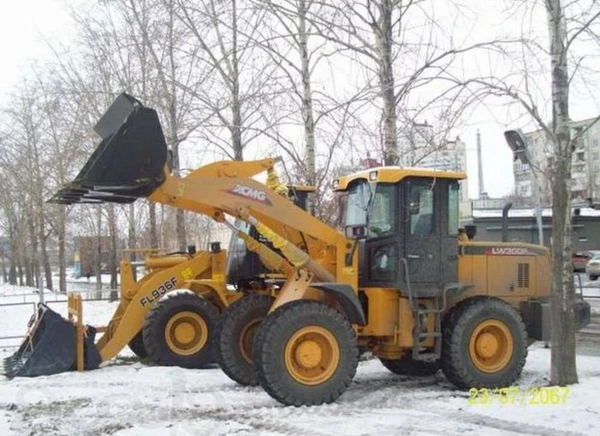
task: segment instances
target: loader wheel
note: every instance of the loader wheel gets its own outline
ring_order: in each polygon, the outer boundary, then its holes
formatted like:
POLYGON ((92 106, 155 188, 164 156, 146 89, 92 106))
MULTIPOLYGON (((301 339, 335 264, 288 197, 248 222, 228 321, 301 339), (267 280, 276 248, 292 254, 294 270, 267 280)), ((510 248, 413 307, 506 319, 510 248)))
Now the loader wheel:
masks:
POLYGON ((341 313, 323 303, 303 300, 286 304, 268 315, 259 328, 255 338, 253 354, 257 378, 260 384, 271 397, 286 405, 316 405, 333 402, 348 388, 356 372, 358 361, 358 347, 355 333, 350 323, 341 313))
POLYGON ((192 294, 176 294, 160 301, 148 312, 143 329, 143 339, 145 347, 153 361, 159 364, 167 366, 178 366, 188 368, 199 368, 214 362, 213 350, 214 346, 214 331, 219 315, 219 310, 214 304, 207 300, 192 294))
POLYGON ((216 359, 222 370, 233 380, 242 385, 251 386, 257 385, 252 357, 252 348, 255 335, 261 323, 267 315, 274 300, 270 295, 249 295, 237 301, 226 309, 219 320, 217 330, 216 359))
POLYGON ((439 361, 417 361, 409 357, 405 357, 405 358, 393 360, 389 359, 380 359, 382 365, 394 374, 412 376, 430 376, 435 374, 439 371, 440 367, 439 361))
POLYGON ((527 335, 525 326, 520 316, 514 308, 501 300, 487 298, 468 300, 453 310, 446 323, 443 335, 442 358, 442 369, 448 380, 461 389, 478 388, 497 388, 509 386, 520 376, 527 354, 527 335))
POLYGON ((138 357, 142 359, 148 357, 148 352, 147 352, 143 342, 143 333, 141 329, 128 344, 131 351, 133 351, 138 357))

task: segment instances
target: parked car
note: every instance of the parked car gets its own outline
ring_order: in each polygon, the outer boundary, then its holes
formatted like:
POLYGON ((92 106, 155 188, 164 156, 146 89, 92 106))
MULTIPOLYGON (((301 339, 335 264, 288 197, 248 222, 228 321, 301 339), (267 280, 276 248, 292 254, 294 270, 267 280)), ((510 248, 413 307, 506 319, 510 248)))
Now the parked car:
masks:
POLYGON ((582 272, 586 270, 587 263, 592 259, 595 255, 600 254, 600 250, 589 250, 585 251, 580 251, 572 253, 572 264, 574 272, 582 272))
POLYGON ((597 280, 600 275, 600 254, 596 254, 587 264, 586 267, 586 273, 587 275, 590 280, 597 280))

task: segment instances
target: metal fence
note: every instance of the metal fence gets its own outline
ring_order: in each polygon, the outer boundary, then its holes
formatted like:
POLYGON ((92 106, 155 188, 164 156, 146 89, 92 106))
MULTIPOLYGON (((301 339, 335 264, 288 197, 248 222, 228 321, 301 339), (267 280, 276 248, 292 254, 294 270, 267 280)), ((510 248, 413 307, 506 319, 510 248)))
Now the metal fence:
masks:
MULTIPOLYGON (((36 311, 37 305, 39 301, 32 301, 40 296, 32 292, 20 294, 0 295, 0 308, 9 307, 17 307, 30 306, 32 316, 36 311), (9 298, 12 300, 23 298, 23 301, 3 302, 9 298)), ((72 293, 79 293, 84 301, 115 301, 111 296, 118 295, 118 290, 110 289, 104 289, 100 290, 94 290, 72 293)), ((49 306, 58 305, 62 304, 66 308, 68 295, 72 292, 66 294, 58 293, 47 293, 44 293, 44 303, 49 306)), ((7 344, 8 341, 14 341, 19 340, 19 344, 24 339, 25 335, 0 335, 0 349, 13 348, 18 347, 18 344, 7 344)), ((22 330, 26 330, 26 325, 24 325, 22 330)))
MULTIPOLYGON (((4 296, 0 295, 0 308, 12 306, 30 306, 32 315, 35 313, 38 302, 30 300, 36 298, 37 294, 27 293, 21 294, 13 294, 4 296), (4 297, 9 297, 12 299, 18 299, 23 298, 23 301, 3 302, 4 297)), ((575 284, 578 292, 582 295, 584 299, 600 299, 600 281, 596 282, 583 281, 581 274, 575 274, 575 284)), ((79 293, 84 301, 112 301, 111 296, 118 295, 118 290, 110 289, 94 290, 86 290, 79 293)), ((66 308, 68 294, 54 293, 44 293, 45 303, 50 306, 64 304, 66 308)), ((15 344, 6 344, 7 341, 23 340, 24 335, 0 335, 0 349, 13 348, 19 346, 15 344)))

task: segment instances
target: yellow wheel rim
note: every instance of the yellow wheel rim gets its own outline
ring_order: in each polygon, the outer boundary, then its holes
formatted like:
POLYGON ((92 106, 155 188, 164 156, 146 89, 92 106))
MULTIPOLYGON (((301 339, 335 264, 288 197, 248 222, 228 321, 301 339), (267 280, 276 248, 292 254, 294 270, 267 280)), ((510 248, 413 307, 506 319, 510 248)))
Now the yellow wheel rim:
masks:
POLYGON ((476 368, 485 373, 495 373, 501 371, 507 366, 511 359, 513 354, 513 338, 509 328, 500 320, 491 319, 482 322, 477 326, 471 335, 469 346, 469 350, 471 359, 476 368))
POLYGON ((263 317, 254 319, 245 325, 240 335, 240 348, 241 354, 244 360, 251 364, 253 363, 252 354, 252 347, 256 331, 264 318, 263 317))
POLYGON ((317 326, 307 326, 297 331, 288 341, 284 351, 285 365, 288 372, 293 379, 302 384, 310 386, 319 385, 330 379, 339 366, 340 356, 339 344, 333 335, 327 329, 317 326))
POLYGON ((206 323, 200 315, 194 312, 184 311, 176 314, 168 320, 165 330, 165 338, 167 345, 171 351, 177 354, 185 356, 193 355, 202 349, 206 343, 208 338, 208 328, 206 323))

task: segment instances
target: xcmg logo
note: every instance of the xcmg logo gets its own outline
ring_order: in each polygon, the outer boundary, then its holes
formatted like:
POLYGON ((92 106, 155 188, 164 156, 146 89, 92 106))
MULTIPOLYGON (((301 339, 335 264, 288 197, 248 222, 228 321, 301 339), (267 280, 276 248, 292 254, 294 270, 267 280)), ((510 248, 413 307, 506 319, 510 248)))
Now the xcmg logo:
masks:
POLYGON ((527 249, 528 248, 509 247, 493 247, 487 249, 486 254, 489 255, 511 256, 530 255, 534 254, 527 249))
POLYGON ((272 204, 268 197, 266 192, 245 185, 237 184, 234 187, 227 191, 228 193, 239 196, 268 205, 272 204))

